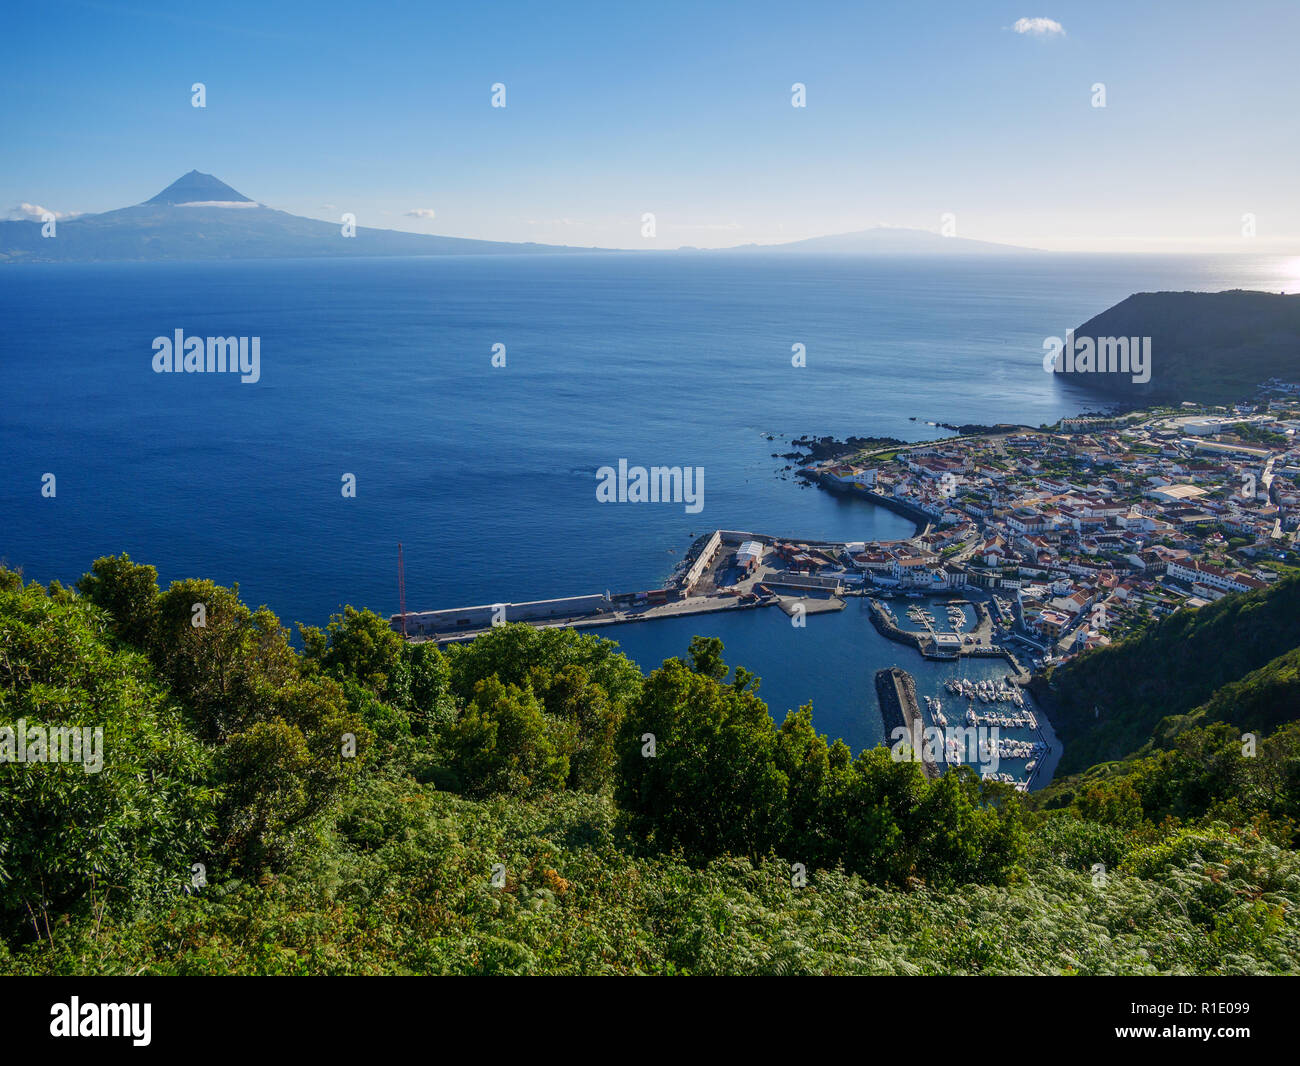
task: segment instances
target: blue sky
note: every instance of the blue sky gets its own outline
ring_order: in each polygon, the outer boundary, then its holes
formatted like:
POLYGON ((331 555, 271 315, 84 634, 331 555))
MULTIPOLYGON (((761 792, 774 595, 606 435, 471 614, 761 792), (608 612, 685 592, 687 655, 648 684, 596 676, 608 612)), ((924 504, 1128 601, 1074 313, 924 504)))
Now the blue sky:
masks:
POLYGON ((889 224, 938 229, 943 213, 956 215, 957 235, 1048 248, 1108 251, 1300 251, 1299 2, 1262 2, 901 3, 397 4, 276 3, 156 6, 137 2, 48 2, 7 36, 0 76, 1 211, 24 202, 62 212, 101 211, 145 200, 190 168, 213 173, 255 200, 296 213, 330 219, 351 210, 360 224, 460 236, 625 247, 766 243, 889 224), (1053 20, 1038 33, 1015 31, 1020 19, 1053 20), (193 82, 206 84, 207 108, 190 106, 193 82), (795 81, 807 85, 807 107, 790 106, 795 81), (657 216, 653 242, 640 236, 644 212, 657 216), (496 82, 506 85, 506 108, 490 107, 496 82), (1240 235, 1246 212, 1256 216, 1256 238, 1240 235), (1106 85, 1106 108, 1091 106, 1096 82, 1106 85))

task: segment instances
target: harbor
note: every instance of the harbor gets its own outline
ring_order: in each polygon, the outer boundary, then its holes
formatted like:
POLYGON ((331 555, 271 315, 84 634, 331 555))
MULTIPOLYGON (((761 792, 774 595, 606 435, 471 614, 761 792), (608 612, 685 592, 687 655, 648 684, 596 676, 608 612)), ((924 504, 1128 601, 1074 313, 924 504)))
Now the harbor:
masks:
POLYGON ((443 643, 471 640, 497 625, 518 621, 540 627, 587 627, 615 625, 745 609, 777 607, 792 617, 845 609, 844 589, 862 579, 843 568, 847 545, 782 539, 748 532, 717 530, 693 543, 685 558, 661 588, 632 592, 587 594, 546 600, 490 604, 417 612, 400 612, 389 619, 393 628, 410 640, 443 643))
MULTIPOLYGON (((492 604, 405 614, 406 639, 451 644, 470 640, 505 622, 522 622, 540 628, 560 627, 609 636, 648 673, 668 657, 683 655, 692 635, 722 636, 729 661, 764 675, 764 696, 778 722, 783 712, 812 700, 818 727, 861 748, 888 742, 875 675, 880 669, 907 669, 921 727, 967 727, 966 709, 973 702, 979 719, 974 726, 998 730, 998 768, 990 775, 1026 790, 1050 781, 1061 747, 1023 685, 1031 674, 1000 641, 1002 605, 987 589, 908 589, 878 584, 853 563, 871 555, 865 545, 778 537, 744 531, 717 530, 697 539, 661 588, 622 594, 605 593, 517 603, 492 604)), ((401 633, 403 616, 392 615, 392 628, 401 633)))
MULTIPOLYGON (((996 625, 987 603, 954 596, 941 602, 944 622, 935 617, 941 603, 912 602, 902 609, 906 623, 900 620, 888 599, 871 599, 871 618, 878 631, 890 639, 914 647, 925 659, 951 662, 957 671, 943 678, 940 690, 923 696, 925 725, 939 728, 951 749, 950 729, 994 730, 998 767, 979 766, 980 774, 1025 790, 1049 779, 1060 754, 1060 744, 1024 686, 1031 676, 1012 651, 996 643, 996 625), (973 676, 965 669, 968 659, 1002 658, 1011 671, 1000 675, 973 676)), ((959 761, 972 761, 962 754, 959 761)))
POLYGON ((1055 750, 1059 757, 1059 741, 1054 748, 1041 724, 1046 720, 1030 706, 1030 699, 1022 689, 1008 680, 981 679, 976 681, 963 677, 948 678, 944 688, 952 698, 945 713, 945 702, 938 695, 924 697, 927 721, 948 736, 958 728, 985 731, 995 749, 996 766, 985 766, 986 759, 980 762, 980 773, 984 777, 1015 785, 1019 791, 1027 791, 1033 784, 1042 763, 1055 750), (1017 763, 1013 772, 1001 768, 1003 762, 1017 763), (987 706, 977 709, 976 701, 998 707, 993 710, 987 706), (958 712, 962 700, 967 701, 964 713, 958 712), (1006 710, 996 705, 1011 704, 1006 710))

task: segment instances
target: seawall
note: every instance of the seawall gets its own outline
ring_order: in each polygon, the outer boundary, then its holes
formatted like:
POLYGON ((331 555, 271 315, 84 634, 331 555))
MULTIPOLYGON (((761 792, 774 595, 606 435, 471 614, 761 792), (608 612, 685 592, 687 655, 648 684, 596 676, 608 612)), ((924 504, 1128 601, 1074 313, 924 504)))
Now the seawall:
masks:
POLYGON ((907 502, 891 496, 886 496, 869 489, 847 485, 821 474, 803 474, 831 492, 853 496, 883 507, 910 520, 917 526, 913 536, 921 536, 930 531, 935 519, 923 510, 907 502))
MULTIPOLYGON (((914 679, 908 672, 896 667, 892 667, 876 672, 875 683, 887 744, 892 742, 895 729, 904 728, 909 738, 922 737, 925 724, 918 705, 914 679)), ((941 769, 926 757, 926 745, 922 744, 920 752, 914 754, 920 756, 923 773, 930 780, 938 779, 941 769)))

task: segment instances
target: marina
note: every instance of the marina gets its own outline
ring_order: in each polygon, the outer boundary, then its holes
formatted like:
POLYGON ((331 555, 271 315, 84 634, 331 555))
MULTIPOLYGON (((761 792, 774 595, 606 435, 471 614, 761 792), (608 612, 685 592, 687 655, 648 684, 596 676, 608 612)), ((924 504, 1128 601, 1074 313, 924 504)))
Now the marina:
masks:
POLYGON ((775 717, 814 698, 819 726, 847 739, 856 749, 888 741, 878 715, 862 708, 862 692, 880 691, 868 672, 852 685, 840 682, 848 663, 893 657, 889 645, 905 644, 919 653, 909 675, 915 713, 906 720, 942 730, 997 730, 993 758, 977 760, 961 741, 944 743, 940 758, 926 768, 932 774, 963 761, 988 777, 1026 789, 1046 783, 1059 756, 1059 744, 1021 686, 1030 676, 1012 653, 996 643, 994 617, 1002 608, 981 590, 891 589, 870 584, 852 563, 859 544, 781 538, 747 531, 718 530, 697 538, 661 588, 629 593, 598 593, 553 599, 394 614, 389 622, 410 640, 446 644, 470 640, 506 622, 523 622, 540 628, 561 627, 612 636, 648 672, 672 655, 681 655, 695 634, 724 636, 728 661, 754 669, 767 665, 764 695, 775 717), (842 655, 820 647, 822 659, 838 664, 828 677, 810 681, 805 674, 772 692, 771 671, 790 659, 792 635, 815 625, 818 641, 826 641, 828 624, 848 639, 842 655), (824 686, 832 691, 830 699, 813 695, 824 686), (656 626, 633 626, 629 623, 654 621, 656 626))
POLYGON ((1042 763, 1054 750, 1040 724, 1040 716, 1027 707, 1027 698, 1020 688, 1004 680, 984 679, 976 682, 961 677, 948 679, 943 686, 946 692, 968 702, 963 713, 950 703, 947 712, 940 696, 923 696, 925 714, 929 724, 944 732, 949 753, 966 751, 959 738, 954 746, 953 732, 981 731, 980 736, 987 736, 992 747, 987 751, 981 748, 979 772, 986 777, 1015 785, 1020 791, 1027 791, 1034 783, 1042 763), (977 709, 976 700, 1011 703, 1017 709, 1007 712, 977 709), (1018 763, 1009 771, 1002 768, 1002 762, 1018 763), (996 767, 984 765, 996 762, 996 767))

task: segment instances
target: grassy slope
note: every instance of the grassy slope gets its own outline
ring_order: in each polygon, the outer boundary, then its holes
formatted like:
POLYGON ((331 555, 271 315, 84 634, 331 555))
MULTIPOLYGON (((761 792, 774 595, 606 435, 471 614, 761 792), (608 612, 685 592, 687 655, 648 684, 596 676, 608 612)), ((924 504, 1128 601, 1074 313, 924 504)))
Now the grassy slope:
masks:
POLYGON ((60 933, 54 949, 36 949, 7 958, 0 944, 0 972, 203 974, 553 973, 695 974, 1050 974, 1290 972, 1300 957, 1300 921, 1274 916, 1300 913, 1300 857, 1242 832, 1191 831, 1161 843, 1115 852, 1104 892, 1097 889, 1088 870, 1099 854, 1094 828, 1063 822, 1040 828, 1025 877, 1009 887, 971 885, 954 892, 888 890, 835 870, 810 872, 807 887, 792 888, 788 862, 721 859, 697 868, 669 856, 633 855, 621 846, 609 801, 570 793, 531 803, 511 800, 470 801, 395 781, 348 805, 372 813, 362 824, 343 814, 333 846, 300 868, 259 883, 218 885, 204 898, 182 898, 137 920, 60 933), (491 866, 500 861, 508 870, 505 888, 490 887, 491 866), (377 803, 389 813, 381 825, 372 819, 377 803))
MULTIPOLYGON (((1195 611, 1179 611, 1131 639, 1083 655, 1055 671, 1039 689, 1066 749, 1059 772, 1070 775, 1095 764, 1126 757, 1144 747, 1163 718, 1188 714, 1210 701, 1216 693, 1300 647, 1300 575, 1291 575, 1267 589, 1228 598, 1195 611)), ((1244 690, 1227 690, 1214 705, 1213 720, 1237 722, 1230 705, 1244 690)), ((1265 704, 1254 701, 1251 720, 1269 715, 1265 704)), ((1278 666, 1278 685, 1287 690, 1278 666)))
MULTIPOLYGON (((609 799, 564 791, 533 801, 504 797, 474 801, 419 784, 396 763, 367 772, 321 823, 315 845, 278 873, 215 879, 196 896, 183 895, 170 880, 142 905, 91 920, 58 921, 47 943, 0 942, 0 973, 1027 973, 1294 972, 1300 957, 1300 857, 1238 827, 1144 828, 1132 835, 1112 826, 1052 816, 1035 821, 1025 866, 1008 886, 973 884, 942 892, 917 884, 891 890, 834 869, 809 869, 805 888, 791 885, 791 856, 752 863, 729 857, 698 865, 638 848, 622 837, 609 799), (1110 872, 1101 891, 1089 872, 1098 861, 1110 872), (500 862, 507 872, 503 887, 492 886, 492 868, 500 862)), ((99 649, 104 636, 78 630, 75 640, 52 640, 37 611, 27 629, 33 651, 11 642, 7 659, 21 666, 43 648, 43 668, 60 670, 99 649)), ((55 618, 79 618, 81 607, 36 605, 55 618)))

